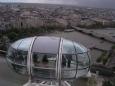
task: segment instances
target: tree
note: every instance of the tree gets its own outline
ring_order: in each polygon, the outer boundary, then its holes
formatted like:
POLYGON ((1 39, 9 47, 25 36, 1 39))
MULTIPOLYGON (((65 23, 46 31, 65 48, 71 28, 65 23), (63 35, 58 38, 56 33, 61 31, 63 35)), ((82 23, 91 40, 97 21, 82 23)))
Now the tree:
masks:
POLYGON ((18 35, 17 33, 13 32, 9 32, 7 35, 11 41, 12 39, 13 41, 17 39, 18 35))

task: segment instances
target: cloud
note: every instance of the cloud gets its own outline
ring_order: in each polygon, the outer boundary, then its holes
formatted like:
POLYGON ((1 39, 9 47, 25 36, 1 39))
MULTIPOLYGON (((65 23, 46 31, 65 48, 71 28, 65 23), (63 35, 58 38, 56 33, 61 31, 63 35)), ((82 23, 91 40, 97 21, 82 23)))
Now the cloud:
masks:
POLYGON ((82 6, 96 7, 102 7, 111 8, 115 8, 115 4, 114 6, 115 2, 115 0, 0 0, 2 2, 19 2, 32 3, 44 3, 57 4, 68 4, 82 6))
POLYGON ((45 3, 58 4, 77 4, 77 0, 0 0, 2 2, 19 2, 32 3, 45 3))
POLYGON ((77 4, 77 1, 75 0, 22 0, 23 2, 32 3, 45 3, 58 4, 73 4, 73 3, 77 4))

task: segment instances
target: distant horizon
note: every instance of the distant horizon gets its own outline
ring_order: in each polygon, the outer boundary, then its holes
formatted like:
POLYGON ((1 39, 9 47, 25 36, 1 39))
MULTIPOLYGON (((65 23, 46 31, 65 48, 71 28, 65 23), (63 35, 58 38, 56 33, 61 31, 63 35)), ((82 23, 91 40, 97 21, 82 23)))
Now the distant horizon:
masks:
POLYGON ((0 0, 0 3, 30 3, 35 4, 33 3, 38 4, 48 4, 61 5, 65 5, 76 6, 85 7, 100 8, 106 8, 115 9, 115 4, 114 6, 115 0, 84 0, 86 1, 82 0, 70 0, 72 1, 68 0, 52 0, 54 1, 50 0, 22 0, 24 1, 20 0, 11 0, 13 1, 9 0, 0 0))

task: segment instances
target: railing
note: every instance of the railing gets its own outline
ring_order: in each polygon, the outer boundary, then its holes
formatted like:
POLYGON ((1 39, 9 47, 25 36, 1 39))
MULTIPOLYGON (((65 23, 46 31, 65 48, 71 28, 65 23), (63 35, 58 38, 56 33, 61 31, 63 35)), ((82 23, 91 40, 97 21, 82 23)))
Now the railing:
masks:
POLYGON ((7 51, 1 50, 0 49, 0 54, 1 54, 5 55, 7 51))

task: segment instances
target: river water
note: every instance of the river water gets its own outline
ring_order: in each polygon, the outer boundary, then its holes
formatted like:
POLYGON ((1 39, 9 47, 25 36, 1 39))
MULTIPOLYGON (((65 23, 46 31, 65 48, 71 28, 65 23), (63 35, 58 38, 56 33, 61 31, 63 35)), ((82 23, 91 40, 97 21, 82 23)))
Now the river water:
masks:
MULTIPOLYGON (((75 31, 73 32, 54 32, 46 35, 49 36, 64 37, 65 38, 79 43, 83 45, 88 48, 94 47, 104 50, 108 50, 106 51, 110 50, 113 45, 113 44, 106 41, 100 40, 102 39, 95 38, 85 34, 75 31)), ((96 59, 102 54, 102 51, 96 50, 91 50, 91 57, 92 63, 95 63, 96 59)))

